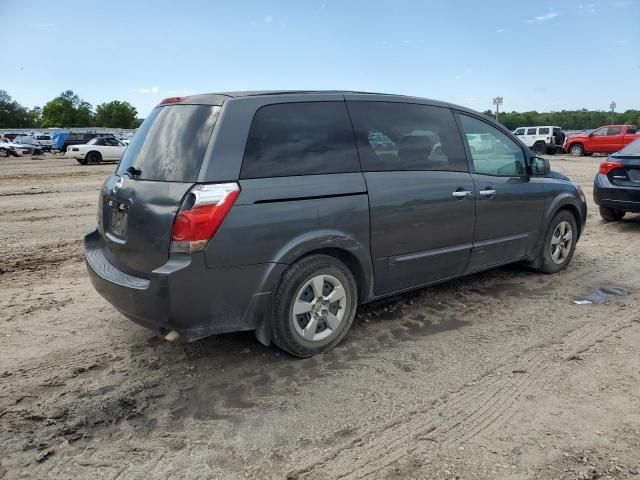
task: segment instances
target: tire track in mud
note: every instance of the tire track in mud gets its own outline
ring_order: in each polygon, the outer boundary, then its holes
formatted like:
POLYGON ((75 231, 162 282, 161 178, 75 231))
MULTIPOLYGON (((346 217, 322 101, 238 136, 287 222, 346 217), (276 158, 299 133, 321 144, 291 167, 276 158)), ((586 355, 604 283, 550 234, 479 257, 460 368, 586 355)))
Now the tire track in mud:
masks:
POLYGON ((427 451, 451 448, 465 444, 482 434, 494 432, 504 426, 518 411, 517 399, 533 391, 534 384, 542 384, 546 381, 549 361, 571 361, 576 352, 582 352, 599 342, 640 320, 633 310, 640 306, 638 301, 620 310, 621 315, 611 322, 608 318, 592 321, 567 334, 561 342, 548 342, 531 348, 496 367, 490 372, 453 393, 437 400, 432 408, 412 412, 377 429, 373 429, 343 445, 335 448, 320 459, 289 473, 290 477, 304 479, 326 478, 339 479, 359 479, 374 476, 416 450, 427 451), (469 405, 480 405, 472 411, 468 411, 469 405))
POLYGON ((40 245, 33 247, 22 248, 17 251, 10 251, 11 255, 4 255, 0 262, 0 279, 2 279, 2 275, 8 274, 25 273, 45 271, 56 269, 64 264, 81 262, 84 258, 83 239, 77 239, 64 242, 58 242, 51 244, 40 245))

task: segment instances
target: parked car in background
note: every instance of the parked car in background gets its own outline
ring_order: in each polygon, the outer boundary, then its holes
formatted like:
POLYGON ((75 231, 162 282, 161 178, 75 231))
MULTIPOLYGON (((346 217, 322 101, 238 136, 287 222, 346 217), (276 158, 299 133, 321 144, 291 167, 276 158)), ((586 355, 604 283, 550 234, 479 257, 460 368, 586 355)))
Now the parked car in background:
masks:
POLYGON ((467 139, 470 149, 472 153, 485 153, 490 152, 494 149, 493 138, 491 135, 483 134, 468 134, 467 139))
POLYGON ((32 149, 28 146, 11 142, 0 142, 0 158, 5 158, 13 156, 18 157, 32 154, 32 149))
POLYGON ((39 134, 35 136, 35 138, 42 146, 44 150, 50 152, 51 150, 51 136, 47 134, 39 134))
POLYGON ((16 136, 13 141, 13 143, 22 145, 31 148, 31 154, 36 155, 40 155, 44 153, 44 149, 42 145, 34 138, 29 136, 24 135, 22 136, 16 136))
POLYGON ((608 125, 596 129, 588 133, 577 134, 567 138, 564 143, 563 149, 574 156, 590 155, 594 153, 613 153, 618 151, 633 141, 640 136, 635 125, 608 125))
POLYGON ((538 154, 553 154, 562 149, 565 136, 560 127, 556 126, 536 126, 532 127, 518 127, 513 133, 526 145, 538 154))
POLYGON ((617 152, 611 155, 600 164, 599 171, 595 176, 593 195, 595 203, 599 205, 600 215, 606 221, 614 221, 622 219, 627 212, 640 213, 640 137, 617 152))
POLYGON ((235 94, 212 94, 166 99, 147 116, 114 172, 105 180, 99 195, 97 227, 85 235, 85 254, 89 275, 96 290, 128 318, 172 340, 190 340, 225 332, 252 330, 265 345, 272 342, 293 355, 305 357, 330 350, 346 336, 360 304, 509 263, 524 261, 532 268, 551 274, 568 266, 586 220, 586 202, 581 188, 560 174, 551 172, 548 160, 538 157, 501 125, 479 113, 447 103, 411 97, 345 92, 247 92, 235 94), (471 151, 469 138, 490 136, 491 151, 471 151))
POLYGON ((81 164, 98 164, 104 161, 119 161, 127 146, 115 138, 105 137, 99 137, 89 140, 88 144, 78 145, 73 145, 67 148, 65 155, 74 158, 81 164))
POLYGON ((60 151, 65 154, 69 146, 74 145, 86 144, 89 141, 94 138, 116 138, 113 134, 109 133, 87 132, 67 132, 61 131, 53 134, 52 139, 52 148, 60 151))

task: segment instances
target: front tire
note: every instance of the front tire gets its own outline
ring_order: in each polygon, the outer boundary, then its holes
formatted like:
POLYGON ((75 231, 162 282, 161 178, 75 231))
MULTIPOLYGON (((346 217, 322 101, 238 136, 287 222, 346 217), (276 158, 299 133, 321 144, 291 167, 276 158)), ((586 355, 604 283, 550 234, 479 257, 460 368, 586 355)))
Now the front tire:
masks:
POLYGON ((578 231, 575 217, 572 213, 566 210, 560 210, 552 220, 545 235, 543 246, 536 263, 535 269, 541 272, 549 274, 558 272, 564 269, 570 262, 574 253, 576 244, 578 231))
POLYGON ((583 155, 584 153, 584 148, 582 144, 574 144, 570 146, 569 152, 572 156, 576 156, 578 157, 583 155))
POLYGON ((618 210, 603 206, 600 206, 599 209, 600 215, 603 220, 607 222, 617 221, 621 220, 624 216, 626 212, 618 210))
POLYGON ((299 357, 308 357, 331 350, 345 337, 353 322, 358 302, 358 292, 356 283, 352 273, 343 263, 333 257, 325 255, 311 255, 292 265, 284 274, 275 295, 272 322, 272 340, 279 347, 292 355, 299 357))
POLYGON ((0 148, 0 158, 7 158, 11 155, 10 154, 8 150, 4 148, 0 148))

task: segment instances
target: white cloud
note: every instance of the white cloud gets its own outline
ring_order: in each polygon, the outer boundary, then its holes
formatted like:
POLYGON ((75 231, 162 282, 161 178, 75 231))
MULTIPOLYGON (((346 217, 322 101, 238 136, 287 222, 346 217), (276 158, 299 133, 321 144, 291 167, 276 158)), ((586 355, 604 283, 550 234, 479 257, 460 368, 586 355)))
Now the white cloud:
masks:
POLYGON ((498 33, 503 33, 508 32, 511 30, 509 29, 504 28, 500 28, 495 31, 498 33))
POLYGON ((596 9, 595 8, 595 4, 591 3, 587 4, 580 4, 578 7, 578 9, 587 13, 595 13, 596 9))
POLYGON ((271 15, 266 15, 264 19, 265 23, 270 24, 271 24, 273 20, 273 16, 271 15))
POLYGON ((154 87, 146 88, 139 88, 133 89, 134 92, 144 94, 152 93, 154 94, 159 93, 159 88, 155 86, 154 87))
POLYGON ((548 12, 548 13, 534 17, 530 19, 526 20, 526 23, 538 23, 545 22, 549 20, 553 19, 561 15, 561 12, 553 11, 548 12))

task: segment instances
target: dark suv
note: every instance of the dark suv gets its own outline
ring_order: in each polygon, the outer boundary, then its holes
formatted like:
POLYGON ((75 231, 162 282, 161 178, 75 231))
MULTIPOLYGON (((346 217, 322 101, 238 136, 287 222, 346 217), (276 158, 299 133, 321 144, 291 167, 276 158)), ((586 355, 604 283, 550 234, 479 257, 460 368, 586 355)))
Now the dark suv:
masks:
POLYGON ((536 156, 507 130, 482 114, 446 103, 403 96, 346 92, 247 92, 166 98, 144 121, 124 154, 114 174, 107 178, 100 192, 97 228, 85 235, 86 261, 95 289, 127 317, 171 339, 189 340, 225 332, 252 330, 263 344, 273 343, 296 356, 308 356, 331 349, 347 334, 359 304, 520 260, 541 272, 555 273, 568 265, 586 220, 586 202, 581 188, 560 174, 550 172, 548 161, 536 156), (487 137, 487 148, 472 152, 466 136, 487 137))

